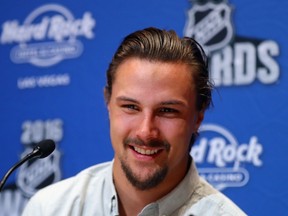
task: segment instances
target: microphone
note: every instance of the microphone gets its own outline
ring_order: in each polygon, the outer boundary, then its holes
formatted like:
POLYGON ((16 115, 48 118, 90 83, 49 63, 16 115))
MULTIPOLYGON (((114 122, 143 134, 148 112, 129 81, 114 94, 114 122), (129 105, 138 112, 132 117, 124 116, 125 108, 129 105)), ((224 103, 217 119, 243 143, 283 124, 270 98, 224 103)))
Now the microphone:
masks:
POLYGON ((18 162, 8 170, 8 171, 4 176, 0 183, 0 193, 6 181, 13 171, 27 161, 33 158, 44 158, 51 154, 54 151, 55 147, 55 143, 54 141, 50 139, 40 141, 33 149, 32 152, 28 154, 24 157, 18 162))

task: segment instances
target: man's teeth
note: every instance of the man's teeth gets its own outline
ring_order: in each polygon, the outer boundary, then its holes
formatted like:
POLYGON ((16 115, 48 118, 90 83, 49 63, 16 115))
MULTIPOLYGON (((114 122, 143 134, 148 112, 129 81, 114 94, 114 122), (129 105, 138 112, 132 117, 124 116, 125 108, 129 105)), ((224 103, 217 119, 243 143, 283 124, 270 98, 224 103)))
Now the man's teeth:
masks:
POLYGON ((157 153, 159 151, 157 150, 147 150, 136 147, 134 147, 134 150, 139 153, 145 155, 152 155, 157 153))

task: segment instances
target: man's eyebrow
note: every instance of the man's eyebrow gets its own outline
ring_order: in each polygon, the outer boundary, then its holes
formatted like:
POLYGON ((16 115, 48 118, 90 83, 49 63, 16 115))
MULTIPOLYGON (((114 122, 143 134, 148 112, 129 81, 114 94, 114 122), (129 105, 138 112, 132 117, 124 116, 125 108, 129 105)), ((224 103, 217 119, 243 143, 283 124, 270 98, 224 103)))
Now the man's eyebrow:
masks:
POLYGON ((174 105, 187 106, 186 103, 182 102, 184 101, 178 100, 166 100, 168 101, 164 101, 159 104, 164 105, 174 105))
POLYGON ((119 102, 130 102, 138 104, 140 103, 136 100, 135 99, 124 96, 120 96, 116 98, 116 101, 119 102))

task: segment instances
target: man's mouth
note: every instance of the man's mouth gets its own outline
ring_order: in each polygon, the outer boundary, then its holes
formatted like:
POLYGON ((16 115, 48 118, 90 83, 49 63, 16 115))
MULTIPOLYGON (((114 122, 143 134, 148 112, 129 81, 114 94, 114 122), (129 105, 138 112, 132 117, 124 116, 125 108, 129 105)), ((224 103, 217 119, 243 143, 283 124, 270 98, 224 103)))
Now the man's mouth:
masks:
POLYGON ((160 150, 156 149, 145 149, 134 146, 131 147, 134 149, 135 153, 136 152, 143 155, 147 155, 149 156, 157 154, 160 150))

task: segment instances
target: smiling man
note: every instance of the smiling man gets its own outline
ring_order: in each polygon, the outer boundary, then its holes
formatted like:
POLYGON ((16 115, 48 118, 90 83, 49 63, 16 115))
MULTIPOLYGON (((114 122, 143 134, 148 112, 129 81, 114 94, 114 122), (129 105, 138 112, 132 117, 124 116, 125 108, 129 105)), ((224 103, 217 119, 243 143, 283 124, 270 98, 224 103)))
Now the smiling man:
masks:
POLYGON ((114 55, 107 71, 107 84, 105 88, 105 97, 109 114, 111 140, 115 153, 114 160, 88 168, 77 175, 39 191, 31 200, 26 207, 24 215, 54 215, 83 215, 87 216, 98 215, 142 216, 171 215, 211 215, 215 216, 226 215, 246 215, 235 204, 221 193, 212 188, 206 181, 200 178, 190 153, 191 148, 198 134, 198 129, 204 117, 205 110, 210 106, 212 85, 209 80, 208 68, 205 53, 197 42, 189 38, 179 38, 174 31, 167 31, 154 28, 149 28, 132 33, 125 38, 114 55))

